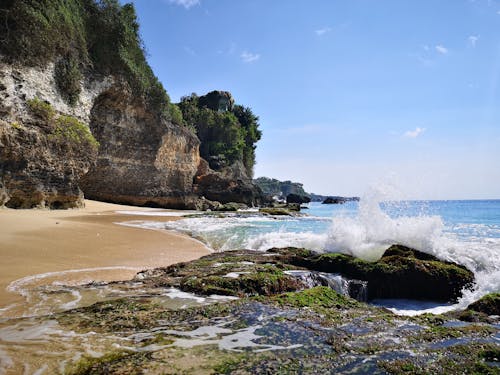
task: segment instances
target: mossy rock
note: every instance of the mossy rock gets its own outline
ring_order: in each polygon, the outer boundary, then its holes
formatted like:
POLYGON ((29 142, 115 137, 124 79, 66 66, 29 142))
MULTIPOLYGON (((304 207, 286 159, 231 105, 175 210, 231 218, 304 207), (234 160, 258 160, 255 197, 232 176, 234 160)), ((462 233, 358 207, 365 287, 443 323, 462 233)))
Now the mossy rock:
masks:
POLYGON ((192 277, 184 279, 181 283, 180 288, 185 291, 206 295, 216 294, 234 296, 251 296, 262 295, 267 296, 300 289, 305 287, 298 279, 287 275, 281 272, 253 272, 248 274, 241 274, 241 276, 234 278, 223 276, 192 277))
POLYGON ((482 313, 488 315, 500 315, 500 293, 491 293, 486 295, 477 301, 473 303, 468 306, 467 310, 482 313))
POLYGON ((470 287, 474 281, 474 274, 461 265, 442 261, 431 255, 399 245, 394 245, 389 248, 378 262, 370 262, 344 254, 332 253, 309 256, 304 257, 299 255, 295 249, 291 250, 292 257, 285 251, 281 252, 286 261, 298 266, 317 271, 341 274, 347 278, 368 281, 368 299, 385 298, 402 298, 441 301, 455 301, 461 296, 461 292, 464 287, 470 287))
POLYGON ((289 216, 293 215, 291 213, 288 209, 284 208, 274 208, 271 207, 267 208, 261 208, 260 207, 259 212, 270 215, 277 216, 289 216))
POLYGON ((271 297, 270 301, 277 303, 282 306, 285 306, 297 308, 302 308, 306 307, 315 310, 326 308, 326 309, 337 308, 352 308, 361 306, 361 303, 351 298, 341 295, 334 290, 328 287, 321 286, 296 292, 289 292, 271 297))

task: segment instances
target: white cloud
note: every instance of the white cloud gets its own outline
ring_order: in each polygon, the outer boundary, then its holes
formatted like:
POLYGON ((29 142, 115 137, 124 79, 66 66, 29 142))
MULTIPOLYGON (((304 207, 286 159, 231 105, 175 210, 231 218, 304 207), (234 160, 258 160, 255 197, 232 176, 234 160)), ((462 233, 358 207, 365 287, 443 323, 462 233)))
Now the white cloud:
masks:
POLYGON ((417 127, 415 130, 411 131, 412 130, 407 131, 404 133, 404 137, 411 138, 416 138, 426 130, 427 129, 423 128, 417 127))
POLYGON ((441 45, 436 45, 435 48, 436 51, 441 54, 445 55, 450 51, 447 48, 441 45))
POLYGON ((469 45, 473 48, 475 48, 477 43, 479 39, 479 36, 476 36, 472 35, 470 36, 469 36, 467 40, 468 40, 469 45))
POLYGON ((331 31, 331 28, 329 27, 325 27, 320 29, 315 30, 315 33, 319 36, 321 36, 331 31))
POLYGON ((200 4, 200 0, 169 0, 170 3, 181 6, 186 7, 184 8, 188 9, 196 5, 198 5, 200 4))
POLYGON ((243 62, 247 63, 251 63, 256 61, 260 59, 260 54, 257 54, 246 51, 243 51, 240 56, 243 62))

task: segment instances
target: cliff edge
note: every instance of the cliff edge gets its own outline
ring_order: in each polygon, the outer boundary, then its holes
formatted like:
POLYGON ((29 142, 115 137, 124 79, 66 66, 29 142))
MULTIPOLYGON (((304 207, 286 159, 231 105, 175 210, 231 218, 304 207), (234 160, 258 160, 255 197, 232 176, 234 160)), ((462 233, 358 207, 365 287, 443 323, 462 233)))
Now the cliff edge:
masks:
MULTIPOLYGON (((200 133, 201 125, 184 118, 179 106, 172 103, 144 57, 135 10, 132 4, 121 5, 115 0, 35 0, 31 1, 9 0, 0 4, 0 145, 0 206, 15 208, 31 208, 35 207, 66 208, 83 206, 83 197, 112 202, 172 208, 202 208, 204 198, 226 202, 231 201, 258 204, 261 192, 251 182, 252 163, 244 162, 244 157, 260 137, 249 139, 245 130, 238 130, 239 137, 226 140, 222 149, 212 156, 224 158, 224 149, 236 149, 229 161, 222 166, 213 168, 200 154, 200 149, 211 142, 210 137, 200 133), (243 135, 248 138, 247 147, 233 146, 243 135)), ((218 113, 220 108, 213 109, 209 99, 205 106, 207 111, 218 113)), ((230 123, 237 128, 242 128, 241 123, 230 123)))

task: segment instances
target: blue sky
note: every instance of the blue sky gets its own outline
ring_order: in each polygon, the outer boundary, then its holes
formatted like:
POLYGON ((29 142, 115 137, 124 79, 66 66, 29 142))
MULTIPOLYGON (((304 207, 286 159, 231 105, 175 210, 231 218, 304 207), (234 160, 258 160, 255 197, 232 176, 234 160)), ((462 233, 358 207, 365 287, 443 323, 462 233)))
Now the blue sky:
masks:
POLYGON ((134 0, 151 66, 175 102, 191 92, 202 94, 215 89, 231 91, 237 103, 249 106, 260 118, 263 139, 258 143, 256 176, 266 176, 303 182, 307 191, 326 194, 361 195, 372 184, 392 184, 407 198, 432 199, 500 198, 500 4, 497 0, 201 0, 134 0))

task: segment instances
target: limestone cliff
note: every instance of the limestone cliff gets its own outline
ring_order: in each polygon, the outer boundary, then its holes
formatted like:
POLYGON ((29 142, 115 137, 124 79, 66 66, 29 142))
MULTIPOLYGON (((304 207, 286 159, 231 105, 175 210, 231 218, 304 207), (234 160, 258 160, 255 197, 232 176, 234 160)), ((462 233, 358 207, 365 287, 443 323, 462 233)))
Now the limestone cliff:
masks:
POLYGON ((82 92, 77 106, 71 107, 63 101, 54 84, 54 64, 50 64, 44 68, 36 68, 10 64, 0 61, 0 205, 15 208, 49 207, 54 208, 81 207, 83 203, 83 194, 78 183, 79 178, 89 170, 95 161, 97 150, 81 140, 77 135, 69 139, 66 135, 57 131, 59 126, 68 125, 60 120, 69 118, 88 123, 92 106, 95 98, 112 84, 111 79, 105 79, 82 82, 82 92))
MULTIPOLYGON (((0 205, 15 208, 47 207, 52 208, 81 207, 84 197, 120 203, 176 208, 198 208, 204 206, 205 199, 226 202, 259 203, 259 194, 248 176, 253 167, 255 140, 261 137, 254 124, 247 129, 236 121, 236 116, 252 120, 250 111, 242 107, 232 115, 229 130, 239 135, 223 144, 230 152, 213 154, 225 164, 219 168, 212 168, 200 155, 200 144, 212 146, 210 135, 197 133, 189 121, 184 120, 180 109, 172 103, 145 59, 134 8, 131 4, 121 5, 115 0, 36 0, 30 1, 10 0, 0 4, 0 141, 0 205)), ((226 110, 234 104, 230 98, 212 111, 226 110)), ((211 107, 214 97, 208 96, 206 105, 211 107)))
POLYGON ((90 129, 100 143, 100 147, 96 165, 82 178, 81 185, 88 198, 139 205, 179 208, 195 208, 196 198, 193 192, 193 179, 200 163, 199 148, 199 139, 186 129, 161 119, 145 109, 144 103, 131 95, 124 87, 114 86, 97 97, 90 116, 90 129))
POLYGON ((195 208, 196 198, 193 191, 193 180, 200 162, 199 141, 196 136, 183 127, 177 126, 148 111, 143 99, 133 95, 127 85, 113 77, 88 77, 84 80, 78 102, 73 106, 66 104, 56 88, 53 63, 42 69, 0 63, 0 204, 15 208, 49 207, 54 208, 80 207, 83 203, 83 191, 88 198, 139 205, 149 205, 180 208, 195 208), (55 118, 71 116, 87 126, 99 144, 99 152, 67 139, 59 139, 56 135, 54 123, 32 111, 29 105, 34 99, 52 111, 55 118))

